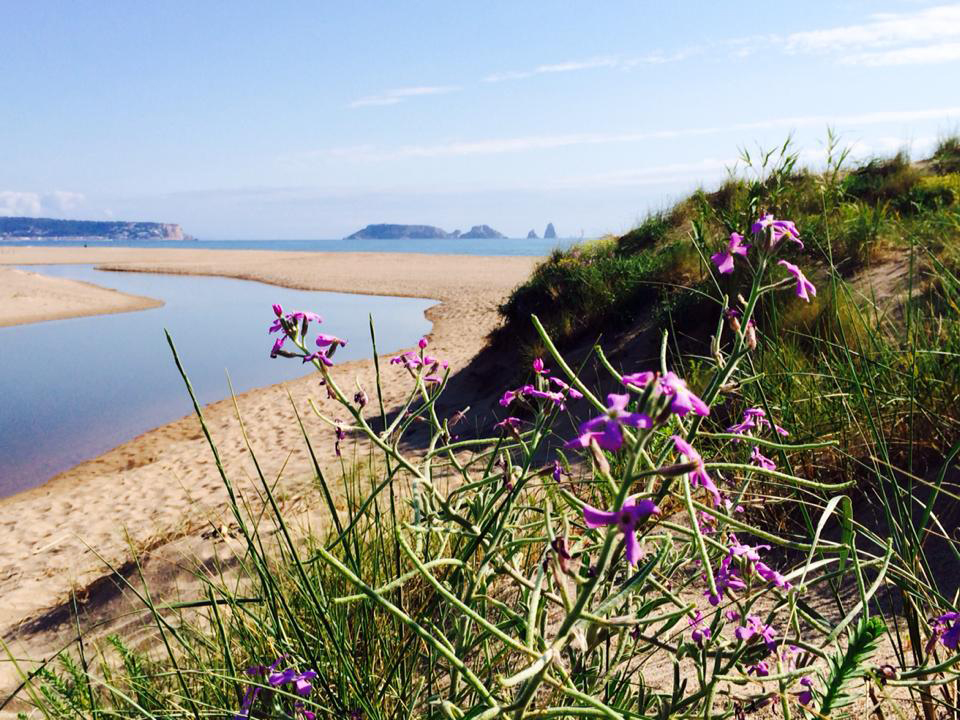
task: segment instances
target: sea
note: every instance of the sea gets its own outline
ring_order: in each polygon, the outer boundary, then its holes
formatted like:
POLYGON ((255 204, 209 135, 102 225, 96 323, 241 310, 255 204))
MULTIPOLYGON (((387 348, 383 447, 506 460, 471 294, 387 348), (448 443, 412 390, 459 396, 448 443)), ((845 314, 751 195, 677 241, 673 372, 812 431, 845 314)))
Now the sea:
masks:
POLYGON ((266 250, 296 252, 387 252, 433 254, 512 256, 545 256, 555 249, 567 248, 580 240, 571 238, 555 239, 478 239, 446 238, 442 239, 315 239, 293 240, 204 240, 170 241, 48 240, 32 240, 25 242, 13 242, 0 239, 0 247, 40 246, 45 247, 113 247, 156 248, 182 248, 228 250, 266 250))

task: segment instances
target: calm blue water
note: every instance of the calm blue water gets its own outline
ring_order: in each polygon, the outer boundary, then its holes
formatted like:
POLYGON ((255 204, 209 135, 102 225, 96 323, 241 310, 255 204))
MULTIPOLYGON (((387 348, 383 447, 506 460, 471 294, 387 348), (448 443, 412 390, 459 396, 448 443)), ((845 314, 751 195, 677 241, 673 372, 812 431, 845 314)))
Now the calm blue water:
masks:
POLYGON ((22 247, 27 246, 74 247, 87 245, 93 247, 126 247, 220 249, 232 249, 323 252, 389 252, 443 254, 528 256, 546 256, 555 248, 569 246, 578 241, 570 239, 547 240, 507 239, 451 239, 418 239, 384 240, 362 239, 353 240, 339 239, 287 240, 237 240, 164 242, 132 242, 32 241, 28 243, 15 243, 0 241, 0 246, 22 247))
POLYGON ((150 429, 191 413, 192 407, 162 331, 169 329, 200 400, 205 404, 230 396, 224 371, 228 371, 237 393, 305 375, 309 370, 296 359, 268 358, 273 336, 266 331, 273 317, 271 303, 280 302, 287 310, 310 309, 324 316, 323 331, 348 339, 349 344, 336 353, 335 362, 372 356, 367 313, 374 315, 381 353, 413 345, 431 326, 423 315, 433 300, 299 291, 235 279, 97 271, 91 265, 25 266, 26 270, 84 281, 166 301, 164 307, 143 311, 0 328, 0 498, 42 483, 55 474, 102 453, 150 429))

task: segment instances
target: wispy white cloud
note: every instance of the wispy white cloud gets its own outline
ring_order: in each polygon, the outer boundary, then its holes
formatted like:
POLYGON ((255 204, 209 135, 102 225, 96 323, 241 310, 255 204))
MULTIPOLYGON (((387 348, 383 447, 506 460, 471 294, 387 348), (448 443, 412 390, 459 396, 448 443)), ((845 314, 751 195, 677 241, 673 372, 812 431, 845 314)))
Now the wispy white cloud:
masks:
POLYGON ((402 146, 387 151, 370 145, 335 148, 308 155, 315 157, 319 154, 357 161, 377 161, 389 159, 458 157, 526 152, 580 146, 633 143, 655 140, 668 140, 743 131, 835 126, 841 128, 856 128, 870 125, 915 122, 925 120, 950 120, 960 117, 960 106, 908 111, 883 111, 842 116, 834 115, 811 115, 776 118, 732 125, 622 133, 579 133, 525 136, 402 146))
POLYGON ((641 56, 633 57, 600 56, 582 60, 575 60, 539 65, 533 68, 525 70, 500 72, 491 74, 483 78, 484 82, 492 83, 530 78, 535 76, 603 68, 631 69, 643 65, 656 65, 683 60, 701 52, 703 48, 695 48, 691 47, 671 53, 656 52, 641 56))
POLYGON ((960 42, 953 42, 923 46, 911 47, 860 53, 845 56, 841 60, 844 64, 861 65, 873 67, 903 65, 926 64, 935 64, 960 60, 960 42))
POLYGON ((394 105, 414 97, 446 94, 460 90, 459 86, 414 86, 391 89, 381 94, 362 97, 351 102, 348 107, 353 108, 371 106, 379 106, 394 105))
POLYGON ((48 193, 42 193, 26 191, 0 191, 0 216, 8 217, 17 216, 27 216, 31 217, 68 212, 76 208, 85 201, 85 196, 80 193, 65 191, 55 191, 48 193))
POLYGON ((874 14, 864 23, 793 33, 778 41, 787 53, 808 53, 839 54, 842 63, 875 66, 947 62, 960 58, 960 3, 918 9, 912 12, 874 14))

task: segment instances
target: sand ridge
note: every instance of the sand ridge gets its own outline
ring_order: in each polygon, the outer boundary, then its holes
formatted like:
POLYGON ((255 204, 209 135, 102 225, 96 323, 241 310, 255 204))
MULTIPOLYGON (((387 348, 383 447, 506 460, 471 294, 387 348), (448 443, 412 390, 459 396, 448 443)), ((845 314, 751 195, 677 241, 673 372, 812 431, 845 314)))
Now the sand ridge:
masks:
POLYGON ((128 294, 79 281, 43 275, 16 268, 0 267, 0 327, 75 317, 142 310, 162 306, 161 300, 128 294))
MULTIPOLYGON (((192 415, 146 433, 35 488, 0 501, 0 635, 9 635, 25 620, 64 600, 72 587, 82 587, 105 572, 96 552, 112 563, 121 563, 129 553, 129 545, 148 547, 162 543, 164 539, 209 528, 209 517, 224 511, 225 492, 196 418, 192 415)), ((433 324, 430 353, 448 360, 454 370, 465 367, 485 343, 485 336, 498 324, 497 307, 512 289, 528 277, 538 258, 364 253, 297 253, 260 251, 105 248, 3 248, 0 264, 91 263, 112 269, 226 276, 303 289, 436 298, 440 302, 426 312, 433 324)), ((282 491, 292 493, 312 475, 309 456, 291 405, 292 398, 323 463, 334 463, 333 432, 311 412, 306 398, 313 397, 325 412, 336 414, 337 407, 326 398, 314 375, 299 380, 247 392, 236 399, 258 460, 268 477, 276 478, 283 468, 282 491)), ((231 479, 240 484, 256 476, 242 437, 231 399, 206 407, 205 416, 231 479)), ((353 388, 357 379, 372 396, 374 386, 373 361, 365 360, 336 365, 333 376, 345 388, 353 388)), ((403 369, 385 364, 385 401, 388 407, 399 404, 408 387, 403 369)))

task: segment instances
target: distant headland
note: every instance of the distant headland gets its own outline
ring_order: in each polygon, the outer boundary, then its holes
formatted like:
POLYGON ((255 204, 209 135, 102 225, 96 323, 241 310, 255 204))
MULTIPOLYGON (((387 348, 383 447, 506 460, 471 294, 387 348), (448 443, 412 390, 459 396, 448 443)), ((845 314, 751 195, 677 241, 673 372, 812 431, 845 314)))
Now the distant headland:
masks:
POLYGON ((192 236, 185 234, 179 224, 145 222, 63 220, 59 219, 27 217, 0 217, 0 239, 11 240, 95 240, 130 241, 183 241, 194 240, 192 236))
MULTIPOLYGON (((503 239, 508 237, 486 224, 472 226, 470 230, 463 232, 459 230, 448 232, 439 227, 428 225, 386 224, 371 224, 348 236, 346 240, 357 239, 447 239, 452 238, 475 239, 503 239)), ((548 224, 544 238, 557 238, 552 224, 548 224)), ((536 233, 532 230, 527 238, 537 238, 536 233)))

